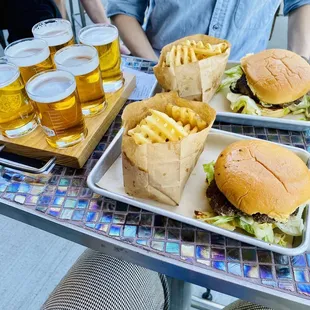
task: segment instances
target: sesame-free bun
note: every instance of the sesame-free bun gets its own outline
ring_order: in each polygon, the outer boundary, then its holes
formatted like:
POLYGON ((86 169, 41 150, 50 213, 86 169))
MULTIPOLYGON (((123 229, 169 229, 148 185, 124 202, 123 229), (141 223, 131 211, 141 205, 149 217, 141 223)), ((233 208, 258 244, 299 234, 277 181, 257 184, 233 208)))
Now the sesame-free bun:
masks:
POLYGON ((215 180, 219 189, 234 206, 250 216, 257 213, 264 214, 278 221, 286 221, 293 212, 301 205, 310 200, 310 173, 306 165, 299 157, 289 150, 278 145, 264 141, 256 140, 243 140, 234 143, 225 148, 217 159, 215 166, 215 180))
POLYGON ((241 66, 246 76, 247 82, 252 91, 262 102, 272 104, 282 104, 291 102, 298 99, 310 91, 310 66, 305 59, 290 51, 281 49, 269 49, 250 56, 245 57, 241 59, 241 66))

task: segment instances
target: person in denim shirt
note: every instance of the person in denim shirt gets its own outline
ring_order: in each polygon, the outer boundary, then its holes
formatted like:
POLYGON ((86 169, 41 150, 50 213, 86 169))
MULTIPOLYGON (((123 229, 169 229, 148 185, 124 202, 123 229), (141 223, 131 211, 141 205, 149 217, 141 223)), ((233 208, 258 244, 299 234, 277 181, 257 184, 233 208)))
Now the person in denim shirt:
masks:
MULTIPOLYGON (((109 0, 107 14, 118 28, 122 39, 133 55, 149 59, 156 60, 162 47, 171 42, 185 36, 200 33, 226 39, 231 42, 232 46, 230 60, 238 60, 248 53, 255 53, 266 48, 269 38, 275 14, 282 0, 160 0, 109 0)), ((284 14, 289 16, 288 48, 308 59, 310 58, 310 0, 284 0, 284 14)))

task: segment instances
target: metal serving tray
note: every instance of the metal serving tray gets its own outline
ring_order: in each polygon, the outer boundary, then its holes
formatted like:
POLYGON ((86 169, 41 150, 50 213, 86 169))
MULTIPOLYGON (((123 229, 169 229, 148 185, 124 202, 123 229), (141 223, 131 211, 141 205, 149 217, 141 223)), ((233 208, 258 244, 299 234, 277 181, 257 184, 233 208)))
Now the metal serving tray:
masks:
MULTIPOLYGON (((194 219, 194 210, 204 210, 208 203, 205 194, 205 176, 203 171, 202 164, 216 159, 221 151, 228 145, 238 140, 254 138, 218 130, 212 128, 207 140, 206 146, 197 163, 184 189, 181 202, 179 206, 170 206, 148 199, 141 199, 132 197, 126 194, 124 190, 122 173, 121 154, 122 130, 120 130, 105 152, 89 174, 87 181, 88 186, 95 192, 101 195, 165 216, 187 224, 235 239, 245 243, 286 255, 297 255, 305 252, 310 244, 310 213, 308 207, 304 215, 305 225, 305 229, 302 237, 295 238, 292 249, 268 243, 238 232, 232 232, 204 222, 194 219), (99 181, 103 184, 102 188, 97 185, 99 181)), ((294 147, 282 145, 297 154, 305 163, 309 165, 310 159, 310 154, 304 150, 294 147)))
MULTIPOLYGON (((212 99, 209 104, 216 110, 217 115, 216 120, 229 123, 262 127, 275 128, 284 130, 301 131, 305 131, 310 129, 310 121, 305 121, 299 120, 301 116, 299 115, 288 115, 282 118, 277 118, 261 116, 257 116, 238 113, 232 112, 230 108, 230 102, 226 98, 226 92, 224 91, 216 94, 212 99)), ((228 62, 226 69, 228 69, 232 67, 241 64, 237 62, 228 62)))

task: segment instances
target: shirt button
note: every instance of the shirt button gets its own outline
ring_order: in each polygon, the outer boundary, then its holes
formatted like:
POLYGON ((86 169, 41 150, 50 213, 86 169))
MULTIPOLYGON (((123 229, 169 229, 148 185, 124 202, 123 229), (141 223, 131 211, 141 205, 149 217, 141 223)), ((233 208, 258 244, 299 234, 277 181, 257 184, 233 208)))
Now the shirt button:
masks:
POLYGON ((218 30, 220 28, 219 24, 214 24, 216 25, 213 25, 212 29, 213 27, 213 30, 218 30))

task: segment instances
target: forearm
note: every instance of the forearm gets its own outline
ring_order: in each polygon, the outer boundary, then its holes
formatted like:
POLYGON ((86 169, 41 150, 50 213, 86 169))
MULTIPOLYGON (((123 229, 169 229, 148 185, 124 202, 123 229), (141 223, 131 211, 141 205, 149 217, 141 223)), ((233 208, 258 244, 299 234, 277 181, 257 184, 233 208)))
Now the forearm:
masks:
POLYGON ((139 22, 133 17, 125 15, 116 15, 111 18, 112 22, 116 25, 120 33, 121 38, 133 55, 144 58, 152 60, 158 60, 158 59, 139 22))
POLYGON ((303 56, 309 60, 310 58, 310 37, 309 33, 310 25, 310 5, 304 5, 293 11, 289 13, 288 28, 288 48, 293 51, 303 56))
POLYGON ((80 0, 86 12, 94 24, 95 23, 109 23, 109 21, 106 15, 105 10, 102 4, 101 0, 80 0))
POLYGON ((68 19, 68 17, 66 9, 66 5, 64 0, 54 0, 54 1, 58 8, 61 14, 64 19, 68 19))

